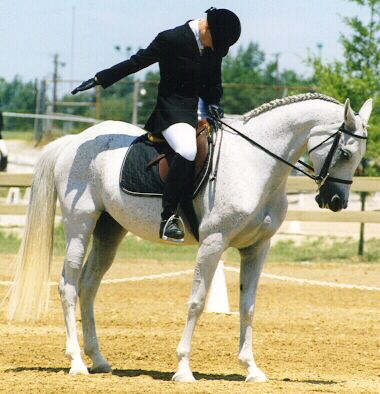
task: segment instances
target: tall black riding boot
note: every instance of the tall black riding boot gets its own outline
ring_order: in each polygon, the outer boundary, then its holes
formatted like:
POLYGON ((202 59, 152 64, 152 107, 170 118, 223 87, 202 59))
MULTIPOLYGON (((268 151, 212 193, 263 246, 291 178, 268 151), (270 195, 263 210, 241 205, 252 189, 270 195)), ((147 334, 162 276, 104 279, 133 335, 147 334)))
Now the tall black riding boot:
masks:
POLYGON ((160 227, 160 238, 166 240, 177 242, 183 242, 184 238, 184 229, 182 224, 182 219, 176 214, 177 208, 179 203, 183 197, 189 182, 193 182, 192 176, 193 174, 194 162, 186 159, 176 153, 171 162, 166 183, 164 187, 162 202, 163 210, 161 216, 162 219, 160 227))

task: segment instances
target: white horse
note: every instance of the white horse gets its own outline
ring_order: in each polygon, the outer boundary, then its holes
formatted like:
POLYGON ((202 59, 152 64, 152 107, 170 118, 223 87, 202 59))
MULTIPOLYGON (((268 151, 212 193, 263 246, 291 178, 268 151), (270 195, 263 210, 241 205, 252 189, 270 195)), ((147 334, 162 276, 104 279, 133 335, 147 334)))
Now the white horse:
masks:
MULTIPOLYGON (((54 218, 57 194, 60 203, 67 242, 66 254, 59 290, 62 302, 67 334, 66 354, 71 361, 70 374, 87 374, 88 370, 82 359, 77 335, 76 320, 76 303, 79 296, 82 317, 84 352, 92 359, 94 372, 110 372, 112 367, 100 352, 96 333, 93 304, 101 279, 112 263, 118 246, 128 231, 151 241, 158 241, 161 204, 160 198, 137 197, 123 193, 119 187, 119 172, 125 155, 132 141, 143 132, 140 128, 122 122, 108 121, 89 128, 80 134, 61 138, 48 145, 36 167, 24 236, 10 300, 9 315, 11 319, 37 319, 47 309, 49 270, 51 261, 54 218), (92 250, 84 267, 83 261, 91 235, 93 236, 92 250)), ((267 381, 266 375, 256 366, 252 346, 252 322, 259 279, 272 237, 283 222, 287 210, 286 183, 291 168, 251 144, 227 128, 224 128, 219 160, 218 175, 215 182, 209 182, 194 201, 200 224, 199 230, 200 238, 187 321, 177 352, 179 364, 173 379, 177 381, 195 381, 190 368, 191 341, 197 321, 203 310, 207 293, 215 270, 223 252, 229 247, 236 247, 241 255, 240 288, 240 350, 238 358, 248 368, 247 381, 267 381)), ((264 105, 238 119, 227 121, 234 127, 291 163, 295 163, 305 151, 319 145, 327 137, 332 136, 344 122, 338 148, 335 152, 329 170, 330 176, 350 181, 365 151, 368 120, 372 109, 372 100, 367 100, 358 114, 354 114, 347 99, 344 106, 332 98, 319 94, 304 94, 274 101, 264 105)), ((337 211, 347 206, 350 184, 327 181, 319 190, 318 205, 337 211)), ((321 169, 333 143, 331 138, 310 153, 317 174, 321 169)), ((193 244, 197 242, 187 229, 185 244, 193 244)))

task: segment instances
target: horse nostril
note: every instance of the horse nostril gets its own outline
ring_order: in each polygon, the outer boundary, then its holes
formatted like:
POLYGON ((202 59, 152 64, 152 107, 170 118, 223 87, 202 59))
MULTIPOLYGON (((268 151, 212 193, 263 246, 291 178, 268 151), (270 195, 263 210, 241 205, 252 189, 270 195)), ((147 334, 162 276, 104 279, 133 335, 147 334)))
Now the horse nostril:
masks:
POLYGON ((331 198, 331 200, 329 206, 332 211, 336 212, 342 209, 343 205, 343 203, 340 197, 336 194, 331 198))

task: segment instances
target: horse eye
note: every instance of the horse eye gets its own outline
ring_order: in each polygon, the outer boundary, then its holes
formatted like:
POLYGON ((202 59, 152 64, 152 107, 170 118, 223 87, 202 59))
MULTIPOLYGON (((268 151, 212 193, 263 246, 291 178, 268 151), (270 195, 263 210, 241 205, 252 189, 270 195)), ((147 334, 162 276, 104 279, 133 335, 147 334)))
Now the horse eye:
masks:
POLYGON ((352 154, 349 150, 341 149, 341 154, 342 158, 346 159, 347 160, 351 159, 352 155, 352 154))

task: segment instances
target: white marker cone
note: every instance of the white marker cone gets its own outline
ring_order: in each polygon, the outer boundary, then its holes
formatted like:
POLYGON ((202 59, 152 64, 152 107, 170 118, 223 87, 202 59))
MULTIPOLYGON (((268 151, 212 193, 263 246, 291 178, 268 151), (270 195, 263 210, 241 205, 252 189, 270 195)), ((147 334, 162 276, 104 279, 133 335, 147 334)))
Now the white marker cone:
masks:
POLYGON ((218 265, 213 278, 209 292, 208 300, 207 301, 205 311, 211 313, 220 313, 229 314, 230 312, 229 306, 227 289, 226 280, 224 269, 224 261, 219 261, 218 265))

